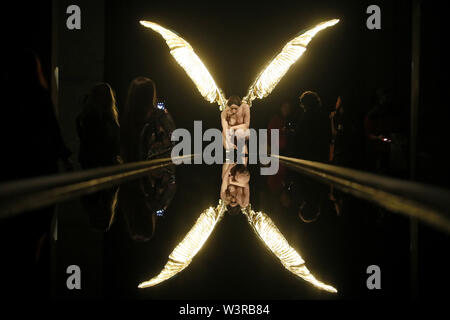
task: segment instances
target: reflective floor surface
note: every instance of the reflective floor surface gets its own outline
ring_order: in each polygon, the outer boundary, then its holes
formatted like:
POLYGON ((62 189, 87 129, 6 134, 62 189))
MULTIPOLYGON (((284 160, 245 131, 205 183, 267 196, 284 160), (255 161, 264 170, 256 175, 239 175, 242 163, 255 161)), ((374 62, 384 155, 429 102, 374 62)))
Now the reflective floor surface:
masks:
POLYGON ((273 223, 292 248, 301 256, 307 268, 316 279, 337 289, 337 294, 320 289, 289 271, 264 243, 264 235, 257 234, 246 216, 240 210, 226 211, 209 236, 203 234, 204 243, 191 250, 193 252, 201 248, 184 270, 157 285, 140 289, 137 285, 158 275, 168 261, 171 253, 195 224, 202 212, 221 203, 222 166, 182 165, 175 168, 167 168, 142 179, 59 205, 52 252, 53 262, 53 295, 60 298, 97 297, 135 299, 358 299, 410 298, 413 286, 417 285, 422 294, 438 295, 448 281, 445 277, 437 282, 435 276, 448 269, 448 263, 443 259, 449 236, 421 225, 421 244, 418 249, 420 269, 417 278, 411 277, 410 232, 410 221, 408 217, 391 213, 374 205, 354 198, 328 185, 324 185, 282 166, 276 176, 261 176, 259 166, 249 166, 250 179, 247 200, 255 212, 263 212, 273 223), (80 266, 82 290, 67 290, 67 268, 70 264, 80 266), (372 265, 379 266, 381 289, 369 289, 373 270, 367 270, 372 265))

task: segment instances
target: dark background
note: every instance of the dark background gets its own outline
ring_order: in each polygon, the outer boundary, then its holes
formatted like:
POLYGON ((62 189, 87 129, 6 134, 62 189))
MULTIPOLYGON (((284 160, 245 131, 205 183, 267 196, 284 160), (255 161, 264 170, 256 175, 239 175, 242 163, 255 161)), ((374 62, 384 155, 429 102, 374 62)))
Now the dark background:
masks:
POLYGON ((146 75, 156 80, 159 96, 166 101, 179 126, 190 127, 193 119, 201 119, 209 126, 218 127, 217 107, 204 101, 191 81, 171 56, 163 39, 156 33, 139 25, 139 20, 151 20, 177 32, 192 45, 226 95, 236 94, 244 96, 257 75, 272 57, 301 30, 328 19, 341 18, 339 24, 320 33, 311 43, 306 52, 284 77, 270 96, 262 100, 255 101, 252 111, 252 127, 265 127, 269 118, 283 101, 290 101, 297 107, 299 95, 306 90, 314 90, 320 94, 325 105, 331 107, 339 94, 343 95, 352 112, 359 116, 368 111, 375 90, 379 87, 392 88, 395 93, 396 108, 405 115, 405 122, 398 125, 403 126, 408 124, 410 50, 408 1, 379 3, 382 8, 382 30, 367 30, 365 20, 368 3, 324 1, 305 1, 268 3, 256 2, 229 1, 214 4, 203 2, 171 2, 169 6, 166 1, 135 1, 131 2, 113 1, 106 8, 107 33, 105 78, 116 88, 119 99, 123 103, 129 82, 138 75, 146 75))
MULTIPOLYGON (((136 76, 148 76, 156 81, 159 97, 165 101, 178 126, 191 128, 194 120, 203 120, 204 127, 219 127, 218 107, 204 101, 188 77, 171 56, 166 45, 159 35, 139 25, 139 20, 145 19, 157 22, 177 32, 191 44, 225 93, 243 95, 263 66, 299 31, 327 19, 340 18, 339 24, 320 33, 311 43, 303 57, 291 69, 268 98, 255 101, 252 110, 252 127, 263 127, 282 101, 291 101, 296 107, 298 95, 305 90, 315 90, 320 94, 325 105, 332 107, 337 95, 342 94, 361 132, 363 116, 370 109, 376 87, 392 87, 394 94, 394 105, 402 120, 398 125, 405 134, 409 135, 409 126, 411 47, 410 1, 304 1, 267 3, 234 1, 218 2, 118 1, 105 1, 103 76, 92 80, 109 82, 116 91, 120 110, 124 104, 128 84, 136 76), (370 3, 380 5, 382 13, 382 30, 367 30, 365 23, 367 16, 365 10, 370 3)), ((449 170, 447 156, 450 134, 448 123, 450 113, 446 95, 448 82, 445 75, 448 65, 446 43, 448 36, 444 6, 424 1, 422 5, 420 92, 417 180, 448 187, 449 170)), ((24 4, 18 3, 4 4, 1 28, 4 41, 3 51, 14 51, 17 46, 31 47, 40 56, 47 79, 51 79, 52 54, 59 43, 51 42, 54 35, 52 1, 46 0, 24 4)), ((424 276, 422 286, 436 293, 440 285, 428 278, 433 275, 445 273, 445 242, 449 239, 422 226, 421 251, 421 272, 424 276)), ((305 255, 317 272, 333 282, 332 275, 328 276, 327 254, 333 254, 331 249, 315 263, 313 257, 323 243, 317 242, 311 247, 298 240, 299 247, 312 248, 305 255)), ((74 101, 74 107, 70 109, 62 103, 56 106, 61 113, 63 134, 70 138, 71 116, 79 112, 76 106, 85 92, 79 91, 66 98, 74 101)), ((247 232, 244 221, 228 219, 216 235, 216 240, 234 230, 241 234, 247 232)), ((397 229, 389 229, 389 240, 401 239, 395 244, 405 250, 407 233, 407 221, 400 221, 401 231, 396 235, 397 229)), ((186 221, 192 222, 200 208, 213 202, 216 189, 193 208, 187 221, 176 217, 181 231, 186 221)), ((355 244, 359 235, 381 250, 390 243, 378 244, 375 231, 364 234, 363 228, 348 241, 355 244)), ((165 249, 148 253, 163 260, 181 234, 175 234, 165 249)), ((268 264, 273 263, 273 268, 261 269, 262 275, 269 277, 274 269, 279 271, 279 277, 290 278, 274 261, 264 260, 268 264)), ((197 266, 223 262, 212 252, 202 257, 197 266)), ((230 251, 230 266, 235 266, 247 250, 242 248, 241 255, 233 256, 230 251)), ((316 236, 315 241, 334 241, 331 237, 320 240, 318 228, 304 239, 316 236)), ((254 271, 248 266, 235 282, 237 283, 254 271)), ((130 288, 121 288, 120 282, 110 286, 126 295, 130 288)), ((199 272, 185 273, 194 286, 199 272)), ((189 199, 199 188, 181 195, 180 202, 189 199)), ((305 294, 312 298, 324 297, 312 290, 305 294)), ((68 54, 63 57, 68 64, 78 57, 68 54)), ((359 287, 348 288, 354 297, 358 297, 359 287)), ((358 226, 356 221, 343 229, 349 231, 358 226)), ((205 292, 197 287, 197 297, 206 297, 205 292)), ((249 288, 239 294, 257 293, 256 289, 249 288)), ((231 239, 231 248, 239 245, 239 239, 231 239)), ((123 278, 124 283, 131 284, 137 279, 123 278)), ((391 299, 398 292, 396 288, 388 292, 391 299)), ((229 246, 214 242, 224 250, 231 250, 229 246)), ((87 68, 79 67, 79 74, 88 73, 87 68)), ((218 285, 232 278, 216 279, 218 285)), ((364 146, 361 140, 360 150, 355 150, 357 158, 364 146)), ((195 173, 183 173, 188 181, 195 173)), ((403 276, 400 284, 407 283, 408 276, 403 276)), ((336 272, 343 271, 346 265, 341 264, 336 272)), ((358 249, 361 253, 365 247, 362 241, 358 249)), ((79 52, 91 50, 81 45, 79 52)), ((386 257, 396 257, 393 249, 386 257)), ((90 255, 84 255, 85 263, 89 263, 90 255)), ((275 285, 280 278, 275 277, 271 283, 275 285)), ((173 294, 168 283, 167 295, 173 294)), ((343 239, 339 245, 344 247, 347 240, 343 239)), ((350 250, 345 259, 352 260, 350 250)), ((336 283, 346 284, 344 277, 336 283)), ((71 146, 77 152, 76 140, 71 146)), ((89 246, 89 241, 77 245, 89 246)), ((404 287, 400 292, 405 293, 409 288, 404 287)), ((75 37, 72 46, 78 46, 75 37)), ((356 263, 350 269, 357 270, 356 263)), ((238 269, 230 269, 230 275, 238 269)), ((128 273, 133 277, 139 273, 128 273)), ((231 290, 223 294, 233 294, 231 290)))
MULTIPOLYGON (((305 1, 268 3, 233 1, 214 3, 202 1, 108 1, 104 2, 105 20, 104 37, 103 78, 96 81, 109 81, 117 93, 119 108, 123 106, 129 82, 138 75, 148 76, 156 80, 159 97, 165 100, 179 127, 191 128, 194 119, 202 119, 205 127, 218 127, 217 106, 204 101, 190 80, 170 55, 164 41, 155 33, 139 25, 138 20, 145 19, 155 21, 177 32, 191 43, 221 88, 228 94, 245 95, 248 87, 262 68, 292 36, 305 28, 327 19, 339 17, 342 22, 317 36, 301 59, 289 71, 269 97, 255 102, 252 114, 252 126, 263 128, 281 101, 289 100, 296 106, 298 95, 305 90, 315 90, 320 94, 325 105, 332 107, 338 94, 343 95, 361 130, 363 116, 370 109, 376 87, 391 87, 395 95, 395 107, 404 120, 398 125, 409 136, 411 13, 410 1, 378 1, 374 3, 366 1, 305 1), (378 4, 382 12, 382 30, 368 30, 364 24, 368 15, 364 12, 369 4, 378 4)), ((445 72, 448 68, 446 39, 447 31, 444 5, 423 1, 422 5, 420 80, 421 91, 418 124, 418 165, 417 180, 447 186, 450 170, 445 162, 450 134, 447 125, 450 113, 446 99, 447 83, 445 72)), ((52 2, 47 0, 30 3, 25 7, 15 2, 3 4, 3 12, 8 13, 1 21, 5 52, 19 46, 30 47, 40 55, 47 80, 51 79, 52 52, 59 44, 51 42, 55 32, 52 28, 52 2)), ((80 92, 72 99, 80 103, 85 92, 80 92)), ((58 109, 63 111, 60 117, 64 118, 64 106, 58 105, 58 109)), ((71 116, 80 110, 68 110, 71 116)), ((70 136, 66 131, 63 124, 63 134, 70 136)), ((97 19, 98 23, 103 23, 103 19, 97 19)))

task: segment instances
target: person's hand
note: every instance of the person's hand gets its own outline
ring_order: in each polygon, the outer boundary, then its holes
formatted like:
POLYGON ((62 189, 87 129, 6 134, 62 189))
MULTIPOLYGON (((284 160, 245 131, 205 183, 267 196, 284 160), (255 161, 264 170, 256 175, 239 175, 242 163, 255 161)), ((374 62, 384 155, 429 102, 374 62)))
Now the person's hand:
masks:
POLYGON ((228 137, 227 137, 225 141, 225 148, 228 150, 233 149, 237 149, 237 146, 230 141, 228 137))
POLYGON ((336 111, 332 111, 329 116, 330 119, 333 119, 336 114, 336 111))

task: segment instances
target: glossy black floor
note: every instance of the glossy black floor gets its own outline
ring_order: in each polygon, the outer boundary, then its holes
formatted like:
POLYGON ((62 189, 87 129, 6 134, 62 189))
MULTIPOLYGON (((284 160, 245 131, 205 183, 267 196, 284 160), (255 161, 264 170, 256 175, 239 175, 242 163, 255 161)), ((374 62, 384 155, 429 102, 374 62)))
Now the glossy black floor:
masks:
MULTIPOLYGON (((218 203, 221 180, 221 166, 184 165, 176 167, 176 193, 163 217, 152 223, 151 210, 146 208, 149 217, 130 223, 129 213, 141 205, 136 201, 128 203, 121 194, 129 191, 125 185, 120 187, 114 221, 106 232, 110 217, 103 217, 87 206, 89 201, 77 199, 59 206, 57 240, 52 253, 53 257, 54 279, 53 296, 57 298, 69 298, 182 299, 357 299, 411 298, 409 219, 356 199, 282 167, 276 176, 261 176, 258 166, 250 167, 250 202, 254 211, 262 211, 269 215, 288 241, 301 255, 310 271, 320 280, 337 288, 337 295, 321 291, 287 271, 275 256, 271 254, 254 233, 243 214, 233 216, 226 214, 190 265, 176 276, 154 287, 138 289, 138 284, 158 274, 171 252, 193 225, 203 210, 218 203), (82 277, 82 290, 68 290, 66 286, 66 267, 73 264, 80 266, 82 277), (381 290, 369 290, 365 282, 369 276, 366 271, 371 264, 381 268, 381 290), (155 225, 153 237, 147 241, 136 241, 140 233, 144 233, 155 225), (300 206, 303 210, 303 219, 309 223, 303 221, 298 214, 300 206)), ((437 272, 444 272, 449 265, 441 259, 449 237, 421 225, 421 237, 419 280, 422 295, 434 294, 449 281, 444 277, 436 281, 437 272)))

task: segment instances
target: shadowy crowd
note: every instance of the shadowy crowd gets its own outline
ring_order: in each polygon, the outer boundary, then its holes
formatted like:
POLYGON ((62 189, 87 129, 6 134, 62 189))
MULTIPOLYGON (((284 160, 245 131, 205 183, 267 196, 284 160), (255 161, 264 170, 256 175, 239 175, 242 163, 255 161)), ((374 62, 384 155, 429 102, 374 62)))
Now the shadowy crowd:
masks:
MULTIPOLYGON (((406 142, 398 128, 397 118, 393 110, 391 92, 378 88, 373 105, 363 118, 363 140, 352 115, 354 104, 344 96, 337 97, 335 105, 328 109, 316 92, 306 91, 299 96, 297 108, 286 102, 281 104, 279 110, 268 122, 268 129, 279 129, 279 153, 286 156, 361 169, 383 174, 395 174, 395 168, 402 168, 406 142), (363 167, 356 162, 364 158, 363 167)), ((86 95, 76 122, 79 144, 78 162, 82 169, 88 169, 169 157, 172 146, 171 136, 176 124, 163 103, 158 103, 155 83, 147 77, 138 77, 130 83, 126 100, 119 114, 114 91, 108 83, 96 83, 86 95)), ((33 52, 25 50, 9 58, 11 62, 2 72, 2 92, 7 101, 0 126, 2 145, 7 152, 3 157, 1 182, 54 174, 63 171, 73 170, 74 166, 70 159, 72 153, 64 143, 54 107, 38 57, 33 52)), ((169 166, 128 183, 81 197, 81 202, 88 214, 92 228, 102 232, 109 230, 116 219, 116 211, 123 213, 131 239, 137 241, 147 241, 153 237, 158 218, 164 215, 176 192, 175 167, 169 166)), ((47 270, 43 261, 48 259, 50 227, 55 207, 49 206, 4 221, 0 226, 4 244, 13 234, 19 234, 17 244, 4 254, 8 258, 4 265, 8 273, 15 273, 17 264, 26 268, 31 265, 47 270)), ((332 188, 328 190, 307 177, 299 181, 289 175, 285 167, 280 166, 279 172, 267 180, 269 190, 278 197, 282 206, 286 208, 294 207, 303 222, 315 222, 320 215, 324 201, 332 204, 336 215, 341 216, 343 201, 340 194, 332 188)), ((249 205, 249 185, 250 175, 247 166, 248 150, 244 149, 244 159, 240 165, 227 160, 222 171, 222 184, 220 196, 232 214, 249 205)), ((230 96, 221 117, 225 150, 235 149, 239 139, 248 140, 250 123, 250 107, 237 96, 230 96)))
MULTIPOLYGON (((336 103, 331 107, 324 106, 318 93, 311 91, 305 91, 299 96, 298 106, 294 107, 290 102, 282 102, 277 111, 269 120, 267 126, 269 130, 278 129, 280 138, 279 143, 279 154, 285 156, 320 162, 344 167, 358 169, 385 175, 404 177, 408 165, 407 158, 407 140, 393 102, 392 94, 388 89, 380 88, 375 91, 372 105, 363 114, 347 96, 340 95, 336 99, 336 103)), ((332 186, 328 187, 319 183, 313 179, 305 176, 298 177, 281 165, 277 175, 267 177, 267 184, 272 196, 277 198, 276 202, 286 209, 295 211, 301 221, 308 223, 316 221, 323 211, 332 212, 337 216, 342 216, 345 196, 332 186)))
MULTIPOLYGON (((155 82, 145 77, 138 77, 131 82, 124 107, 119 115, 114 91, 108 83, 95 84, 84 99, 81 111, 76 120, 76 127, 79 139, 78 163, 83 170, 138 161, 144 161, 170 156, 172 132, 175 128, 175 124, 167 109, 157 99, 155 82)), ((22 50, 8 58, 11 63, 2 70, 1 89, 6 101, 0 128, 3 149, 7 151, 2 158, 4 162, 1 168, 1 181, 3 182, 56 174, 62 171, 72 171, 76 165, 69 159, 72 154, 64 142, 53 102, 37 55, 29 50, 22 50)), ((88 213, 91 224, 96 230, 107 231, 115 221, 116 209, 120 208, 126 219, 131 238, 138 241, 147 241, 153 236, 157 219, 164 214, 175 194, 176 186, 174 166, 168 166, 124 185, 81 196, 81 203, 88 213)), ((23 288, 33 287, 27 291, 31 296, 36 292, 48 292, 50 269, 49 265, 51 224, 55 211, 55 205, 41 208, 1 221, 0 230, 2 243, 7 243, 14 239, 14 246, 7 246, 3 254, 2 281, 6 287, 14 288, 20 295, 23 288), (20 279, 9 277, 17 274, 28 275, 20 279), (5 279, 12 281, 10 287, 5 279)))
MULTIPOLYGON (((175 128, 175 124, 169 112, 162 104, 158 103, 155 84, 151 79, 144 77, 138 77, 132 81, 129 87, 125 106, 121 115, 118 114, 114 92, 110 85, 105 83, 96 84, 86 96, 82 110, 77 119, 77 130, 80 142, 79 161, 82 168, 86 169, 117 164, 150 160, 169 157, 172 146, 171 135, 175 128)), ((89 195, 82 196, 81 201, 89 216, 92 227, 98 231, 105 232, 109 230, 114 221, 117 209, 124 215, 130 236, 135 241, 147 241, 153 237, 157 221, 165 212, 175 194, 176 187, 175 170, 173 165, 152 172, 145 176, 127 183, 89 195)))

